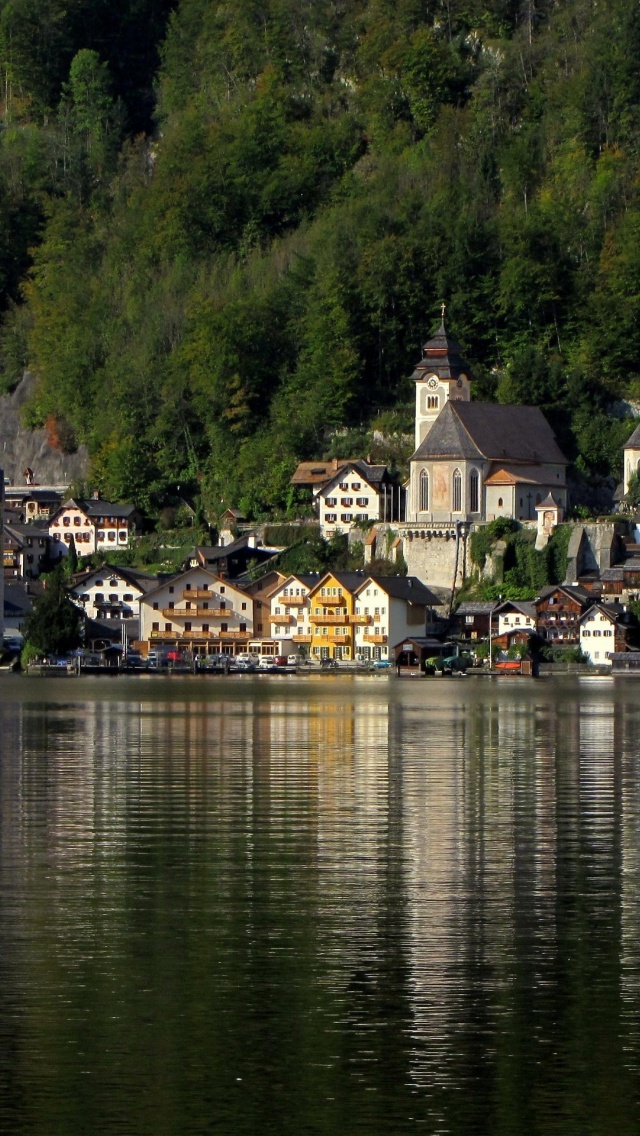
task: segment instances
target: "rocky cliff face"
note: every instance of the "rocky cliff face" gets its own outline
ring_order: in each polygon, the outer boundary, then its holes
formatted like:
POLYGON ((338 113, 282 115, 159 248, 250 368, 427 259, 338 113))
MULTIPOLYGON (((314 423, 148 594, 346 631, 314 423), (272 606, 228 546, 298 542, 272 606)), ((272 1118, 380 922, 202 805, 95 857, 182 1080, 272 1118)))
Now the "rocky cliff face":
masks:
POLYGON ((25 429, 21 420, 21 409, 34 390, 36 377, 28 371, 13 392, 0 398, 0 466, 4 471, 4 476, 14 484, 24 484, 24 471, 28 466, 33 472, 35 480, 38 484, 65 485, 85 477, 88 469, 88 456, 86 448, 82 446, 73 454, 66 454, 50 445, 45 429, 33 431, 25 429))

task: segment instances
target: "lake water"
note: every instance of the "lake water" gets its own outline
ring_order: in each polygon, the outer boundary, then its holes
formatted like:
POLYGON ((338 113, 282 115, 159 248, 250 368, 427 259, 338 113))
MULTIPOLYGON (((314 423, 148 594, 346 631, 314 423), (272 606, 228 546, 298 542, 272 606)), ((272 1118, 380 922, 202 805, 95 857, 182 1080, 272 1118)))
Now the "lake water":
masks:
POLYGON ((630 1136, 640 1131, 640 685, 628 678, 398 680, 393 676, 45 679, 4 676, 0 684, 0 1133, 41 1136, 316 1136, 432 1134, 630 1136))

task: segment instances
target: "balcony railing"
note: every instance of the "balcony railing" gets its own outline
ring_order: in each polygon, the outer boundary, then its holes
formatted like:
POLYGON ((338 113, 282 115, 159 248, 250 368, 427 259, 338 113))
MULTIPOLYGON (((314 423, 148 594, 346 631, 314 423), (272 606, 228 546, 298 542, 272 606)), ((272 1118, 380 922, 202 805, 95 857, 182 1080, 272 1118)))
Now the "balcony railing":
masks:
POLYGON ((335 614, 322 615, 310 614, 309 620, 312 624, 319 625, 346 625, 349 621, 349 615, 335 614))
POLYGON ((345 595, 331 596, 321 596, 317 595, 312 598, 314 602, 322 606, 344 606, 345 602, 345 595))
MULTIPOLYGON (((328 641, 333 644, 341 644, 350 647, 351 645, 351 640, 350 636, 344 635, 340 635, 329 633, 327 637, 328 641)), ((324 636, 323 639, 324 642, 324 636)))
POLYGON ((200 605, 187 608, 182 607, 176 608, 168 608, 162 609, 162 613, 165 617, 170 618, 188 619, 194 617, 224 616, 228 616, 234 614, 232 610, 228 609, 224 609, 206 608, 200 605))
POLYGON ((229 631, 224 632, 217 630, 210 631, 194 630, 187 631, 180 628, 177 628, 170 631, 150 631, 150 639, 170 639, 174 641, 182 639, 203 639, 219 641, 231 640, 234 641, 247 641, 251 639, 253 635, 249 632, 229 631))
POLYGON ((365 632, 363 636, 364 641, 377 644, 382 644, 387 643, 387 635, 383 634, 377 634, 369 632, 365 632))
POLYGON ((372 622, 372 615, 357 614, 359 615, 350 615, 348 618, 350 624, 362 625, 366 625, 372 622))
POLYGON ((308 601, 308 596, 289 596, 279 595, 278 602, 283 606, 300 606, 305 605, 308 601))
POLYGON ((296 643, 311 643, 312 639, 312 635, 298 634, 293 634, 291 637, 292 641, 296 643))
POLYGON ((296 617, 289 615, 281 614, 283 615, 273 615, 273 613, 270 617, 270 623, 274 624, 288 625, 293 624, 297 622, 296 617))
POLYGON ((196 589, 184 589, 182 593, 182 598, 186 600, 193 599, 207 599, 216 598, 214 592, 209 589, 200 588, 202 589, 194 588, 196 589))

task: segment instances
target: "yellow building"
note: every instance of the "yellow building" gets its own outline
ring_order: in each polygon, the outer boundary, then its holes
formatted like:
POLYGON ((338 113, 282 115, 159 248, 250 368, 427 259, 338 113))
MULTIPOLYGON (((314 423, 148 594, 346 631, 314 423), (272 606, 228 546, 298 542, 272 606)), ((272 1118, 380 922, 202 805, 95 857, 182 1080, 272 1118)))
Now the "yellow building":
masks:
POLYGON ((309 592, 311 639, 311 657, 319 658, 354 659, 354 637, 355 605, 354 594, 365 578, 363 573, 335 573, 327 572, 309 592))

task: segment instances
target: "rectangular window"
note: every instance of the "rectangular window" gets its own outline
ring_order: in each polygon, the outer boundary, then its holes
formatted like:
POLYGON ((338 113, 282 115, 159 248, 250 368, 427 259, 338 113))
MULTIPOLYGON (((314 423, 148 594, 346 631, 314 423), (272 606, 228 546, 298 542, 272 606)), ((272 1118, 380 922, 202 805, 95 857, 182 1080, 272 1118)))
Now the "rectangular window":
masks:
POLYGON ((227 632, 228 630, 228 625, 226 622, 222 622, 224 623, 221 623, 221 632, 227 632))
POLYGON ((192 630, 192 626, 191 622, 187 621, 186 623, 185 621, 185 631, 190 631, 192 630))
POLYGON ((165 627, 164 628, 165 632, 171 632, 172 628, 172 624, 170 623, 165 623, 165 627))
POLYGON ((152 630, 155 631, 159 631, 159 623, 157 622, 153 622, 152 625, 152 630))
POLYGON ((203 623, 202 626, 202 631, 208 633, 209 631, 209 626, 211 626, 207 623, 203 623))

